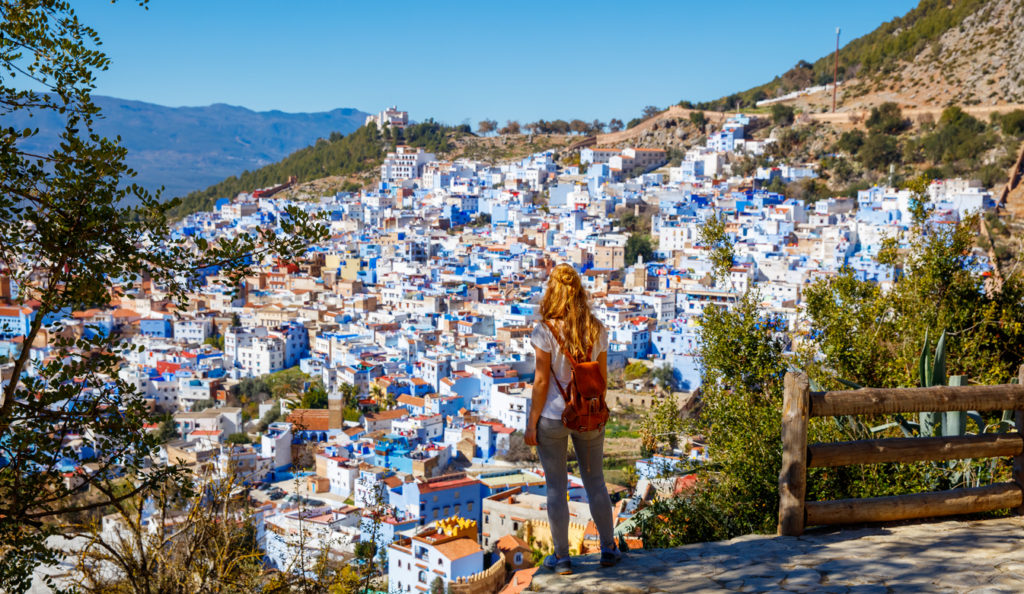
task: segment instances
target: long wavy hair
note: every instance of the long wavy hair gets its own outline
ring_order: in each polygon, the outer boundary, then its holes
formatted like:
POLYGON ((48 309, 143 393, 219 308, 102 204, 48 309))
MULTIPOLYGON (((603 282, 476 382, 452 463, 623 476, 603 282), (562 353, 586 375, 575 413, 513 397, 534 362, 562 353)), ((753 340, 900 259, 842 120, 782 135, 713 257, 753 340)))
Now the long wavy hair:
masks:
POLYGON ((567 264, 560 264, 553 269, 549 277, 547 288, 540 304, 540 313, 543 321, 556 320, 561 322, 562 339, 566 349, 578 361, 589 361, 592 348, 597 343, 604 326, 591 311, 588 294, 582 284, 580 276, 572 266, 567 264))

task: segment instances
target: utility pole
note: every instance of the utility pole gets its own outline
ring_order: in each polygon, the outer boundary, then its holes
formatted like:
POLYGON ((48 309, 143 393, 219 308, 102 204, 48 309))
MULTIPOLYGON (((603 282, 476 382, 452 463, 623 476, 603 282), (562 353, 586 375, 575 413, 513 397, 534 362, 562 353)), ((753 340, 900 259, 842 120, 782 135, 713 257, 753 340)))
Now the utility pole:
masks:
POLYGON ((840 28, 836 26, 836 47, 834 63, 834 84, 833 93, 832 112, 835 113, 836 109, 836 102, 838 78, 838 58, 839 46, 840 28))

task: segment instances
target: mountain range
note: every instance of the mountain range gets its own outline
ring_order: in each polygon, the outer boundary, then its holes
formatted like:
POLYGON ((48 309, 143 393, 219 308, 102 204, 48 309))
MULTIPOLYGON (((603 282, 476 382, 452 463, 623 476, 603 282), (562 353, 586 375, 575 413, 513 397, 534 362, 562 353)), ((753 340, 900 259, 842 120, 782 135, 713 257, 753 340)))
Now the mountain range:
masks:
MULTIPOLYGON (((119 135, 128 151, 127 164, 139 173, 133 181, 152 191, 164 186, 164 198, 182 196, 192 191, 210 186, 230 176, 277 162, 296 150, 310 145, 334 132, 347 134, 362 126, 368 114, 353 108, 342 108, 316 113, 257 112, 242 107, 219 104, 202 107, 170 107, 138 101, 93 95, 94 102, 101 108, 102 117, 96 122, 95 131, 111 139, 119 135)), ((22 148, 32 152, 48 152, 56 143, 64 123, 57 113, 44 112, 32 117, 16 112, 6 124, 18 127, 39 128, 39 134, 24 141, 22 148)))

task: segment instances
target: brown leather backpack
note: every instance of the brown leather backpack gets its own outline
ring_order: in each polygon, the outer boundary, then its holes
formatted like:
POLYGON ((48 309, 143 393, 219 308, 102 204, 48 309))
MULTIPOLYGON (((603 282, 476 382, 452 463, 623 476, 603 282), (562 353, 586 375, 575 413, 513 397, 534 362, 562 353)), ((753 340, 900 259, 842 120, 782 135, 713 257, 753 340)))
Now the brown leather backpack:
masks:
POLYGON ((572 370, 572 377, 567 386, 563 387, 552 366, 551 374, 565 402, 565 409, 562 415, 563 424, 569 429, 580 432, 592 431, 604 427, 609 417, 609 412, 605 399, 606 384, 597 361, 589 361, 577 362, 566 349, 560 335, 546 319, 545 324, 557 341, 562 352, 569 362, 572 370))

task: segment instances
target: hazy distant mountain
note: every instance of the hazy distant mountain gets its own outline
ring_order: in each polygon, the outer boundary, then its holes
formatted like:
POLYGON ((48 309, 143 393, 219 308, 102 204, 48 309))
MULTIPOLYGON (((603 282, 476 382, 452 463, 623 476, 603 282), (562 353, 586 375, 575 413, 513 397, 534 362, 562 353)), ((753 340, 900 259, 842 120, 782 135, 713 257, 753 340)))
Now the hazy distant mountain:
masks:
MULTIPOLYGON (((351 107, 316 113, 257 112, 241 107, 218 104, 205 107, 169 107, 143 102, 94 95, 94 100, 105 116, 97 122, 96 132, 108 137, 121 136, 123 145, 129 150, 127 163, 139 173, 136 182, 152 190, 164 185, 166 198, 183 195, 191 191, 209 186, 229 176, 276 162, 298 149, 309 145, 335 131, 346 135, 363 125, 367 114, 351 107)), ((63 124, 57 114, 47 113, 29 119, 24 113, 9 117, 5 125, 39 128, 41 133, 26 142, 22 148, 32 151, 46 151, 52 149, 63 124)))

